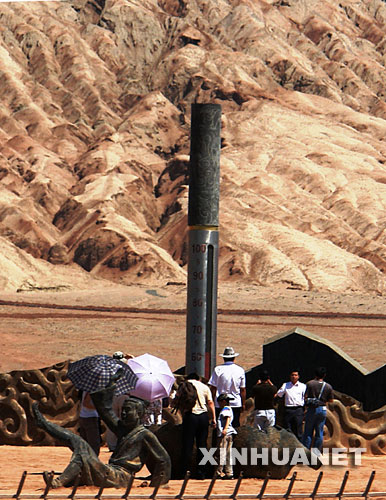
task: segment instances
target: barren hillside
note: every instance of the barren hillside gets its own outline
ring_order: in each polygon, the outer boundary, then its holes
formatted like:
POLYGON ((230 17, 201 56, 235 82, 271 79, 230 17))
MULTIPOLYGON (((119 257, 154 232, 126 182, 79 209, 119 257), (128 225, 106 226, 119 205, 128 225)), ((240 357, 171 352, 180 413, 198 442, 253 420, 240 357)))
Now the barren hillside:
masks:
POLYGON ((380 0, 343 0, 339 2, 308 0, 72 0, 60 2, 0 3, 0 289, 11 291, 36 287, 81 288, 105 286, 105 279, 118 284, 185 282, 190 108, 191 102, 214 102, 222 104, 221 196, 220 217, 220 280, 311 290, 384 294, 385 290, 386 250, 386 111, 384 83, 386 79, 386 4, 380 0))

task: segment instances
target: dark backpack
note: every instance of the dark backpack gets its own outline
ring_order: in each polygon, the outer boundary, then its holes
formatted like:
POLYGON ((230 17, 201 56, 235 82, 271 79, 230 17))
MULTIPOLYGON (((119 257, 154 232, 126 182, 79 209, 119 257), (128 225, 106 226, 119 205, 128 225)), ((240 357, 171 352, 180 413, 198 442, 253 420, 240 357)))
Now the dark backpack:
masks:
POLYGON ((176 413, 179 409, 181 413, 190 412, 195 405, 199 396, 195 387, 191 382, 187 381, 182 381, 179 386, 177 390, 176 395, 172 402, 172 406, 173 408, 172 413, 176 413))

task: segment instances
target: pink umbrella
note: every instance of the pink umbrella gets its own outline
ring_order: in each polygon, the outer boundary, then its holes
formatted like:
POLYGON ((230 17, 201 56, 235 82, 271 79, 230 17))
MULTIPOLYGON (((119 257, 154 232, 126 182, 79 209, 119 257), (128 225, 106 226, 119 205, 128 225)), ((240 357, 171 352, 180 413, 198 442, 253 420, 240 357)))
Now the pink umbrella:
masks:
POLYGON ((134 390, 130 391, 131 395, 144 399, 151 402, 161 398, 168 397, 175 379, 175 378, 167 362, 164 360, 147 353, 142 355, 128 360, 127 363, 134 373, 137 375, 138 379, 134 390))

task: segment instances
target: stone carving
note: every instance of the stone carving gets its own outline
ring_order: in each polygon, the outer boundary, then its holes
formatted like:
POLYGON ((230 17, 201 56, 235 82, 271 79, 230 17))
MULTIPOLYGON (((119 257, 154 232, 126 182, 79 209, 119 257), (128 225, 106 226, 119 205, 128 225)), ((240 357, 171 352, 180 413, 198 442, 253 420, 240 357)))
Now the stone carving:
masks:
POLYGON ((0 443, 8 445, 25 445, 29 444, 50 445, 56 444, 56 440, 33 425, 31 406, 34 401, 38 401, 43 412, 47 415, 56 423, 68 429, 75 430, 77 426, 78 412, 78 394, 72 383, 66 378, 68 361, 64 361, 49 367, 33 370, 15 371, 0 374, 0 443))
POLYGON ((293 467, 290 462, 296 450, 303 449, 311 468, 316 469, 320 468, 321 464, 316 456, 303 446, 293 433, 278 427, 269 427, 266 432, 260 431, 253 427, 249 426, 243 426, 238 429, 238 433, 235 437, 234 442, 234 448, 240 451, 244 448, 261 450, 263 448, 267 448, 269 461, 267 465, 262 464, 261 461, 257 460, 257 465, 240 465, 237 461, 233 471, 236 475, 242 471, 245 477, 261 478, 265 478, 268 472, 273 479, 281 479, 285 478, 293 467), (289 461, 282 465, 278 465, 272 462, 272 457, 271 453, 273 448, 279 449, 279 459, 282 449, 289 449, 288 455, 289 461))
MULTIPOLYGON (((248 425, 244 425, 238 428, 238 433, 234 440, 234 448, 241 452, 242 447, 249 449, 254 448, 260 449, 265 448, 271 449, 274 447, 281 448, 289 448, 289 457, 292 457, 295 448, 303 448, 305 455, 311 464, 311 456, 310 451, 301 444, 293 434, 283 429, 275 428, 270 428, 268 432, 262 432, 248 425)), ((154 431, 160 441, 167 451, 171 459, 172 469, 172 479, 180 479, 182 476, 181 463, 182 465, 182 425, 174 425, 167 423, 154 431)), ((292 465, 275 465, 271 462, 267 465, 261 465, 258 460, 256 465, 241 465, 237 463, 234 467, 234 471, 237 476, 242 471, 245 477, 264 478, 269 470, 272 478, 278 479, 285 478, 291 470, 292 465)), ((316 465, 311 467, 316 469, 321 465, 316 456, 313 456, 313 461, 316 465)), ((214 471, 210 465, 207 465, 207 477, 211 477, 214 471)), ((153 465, 151 461, 146 464, 151 472, 153 465)), ((208 437, 208 448, 212 439, 211 434, 208 437)), ((191 462, 195 464, 195 456, 191 462)), ((194 448, 193 455, 197 452, 194 448)), ((194 476, 195 470, 191 471, 194 476)))
POLYGON ((169 456, 153 432, 145 428, 141 423, 146 407, 146 401, 133 397, 128 397, 123 404, 120 418, 117 417, 112 408, 113 396, 115 387, 114 383, 106 388, 90 394, 100 416, 111 431, 117 435, 117 444, 108 464, 102 462, 88 443, 78 435, 46 419, 40 412, 36 401, 32 406, 35 419, 38 426, 68 446, 73 452, 70 462, 58 478, 52 478, 49 472, 45 472, 43 476, 46 482, 54 488, 73 485, 79 477, 79 484, 103 487, 122 487, 127 485, 132 475, 140 471, 150 456, 153 461, 152 479, 150 485, 156 487, 169 482, 171 465, 169 456))
POLYGON ((377 411, 369 412, 363 411, 361 403, 350 397, 335 391, 335 395, 336 399, 328 407, 325 433, 324 446, 328 448, 342 448, 357 447, 366 449, 366 454, 371 455, 379 455, 386 454, 386 412, 384 407, 377 411))
MULTIPOLYGON (((370 412, 364 411, 360 402, 351 397, 334 390, 335 399, 328 406, 323 445, 324 448, 344 448, 357 447, 364 448, 367 455, 379 455, 386 454, 386 409, 382 408, 376 411, 370 412)), ((252 425, 253 421, 253 414, 254 406, 252 398, 248 398, 246 402, 246 411, 242 416, 241 422, 247 425, 252 425)), ((280 425, 283 421, 283 410, 282 403, 280 400, 277 409, 277 423, 280 425)))
MULTIPOLYGON (((29 444, 48 445, 54 445, 58 443, 55 438, 37 428, 33 423, 32 419, 31 406, 34 401, 39 401, 41 411, 53 422, 69 430, 76 432, 78 421, 78 398, 77 391, 72 384, 66 377, 68 362, 66 361, 51 366, 37 370, 14 371, 7 373, 0 374, 0 443, 7 445, 25 445, 29 444)), ((338 447, 354 447, 359 446, 365 448, 368 455, 375 455, 386 454, 386 411, 384 407, 378 410, 369 412, 363 410, 361 404, 353 398, 335 391, 336 400, 328 408, 324 444, 327 448, 338 447)), ((164 415, 171 425, 178 422, 177 418, 164 411, 164 415)), ((242 416, 242 423, 248 424, 248 411, 242 416)), ((253 405, 251 400, 248 409, 252 411, 253 405)), ((178 429, 178 425, 173 428, 178 429)))

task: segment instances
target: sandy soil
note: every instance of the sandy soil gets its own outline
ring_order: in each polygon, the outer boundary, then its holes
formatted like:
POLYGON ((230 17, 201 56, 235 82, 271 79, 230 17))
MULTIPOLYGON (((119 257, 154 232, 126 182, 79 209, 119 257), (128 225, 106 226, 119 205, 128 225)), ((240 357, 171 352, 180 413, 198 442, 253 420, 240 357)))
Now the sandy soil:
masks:
MULTIPOLYGON (((186 287, 181 285, 171 285, 163 288, 141 286, 125 287, 100 291, 54 293, 30 292, 0 295, 0 365, 3 372, 19 369, 41 368, 66 359, 78 359, 86 355, 124 350, 137 355, 147 352, 166 358, 173 370, 185 364, 185 313, 186 287)), ((238 287, 220 285, 219 289, 218 352, 231 343, 240 353, 239 361, 246 369, 261 363, 262 343, 272 336, 298 326, 332 341, 371 371, 383 364, 386 338, 386 317, 383 297, 374 296, 348 295, 344 296, 292 290, 271 290, 252 286, 238 287)), ((0 497, 14 494, 23 471, 40 474, 44 469, 61 471, 70 458, 70 451, 65 448, 49 448, 0 446, 0 497)), ((350 469, 346 491, 363 491, 372 470, 377 471, 371 491, 386 491, 386 457, 364 457, 362 466, 350 469)), ((347 467, 324 467, 320 491, 337 493, 347 467)), ((298 474, 293 492, 311 492, 319 473, 307 467, 299 466, 293 469, 298 474)), ((42 475, 27 475, 24 491, 38 495, 43 492, 42 475)), ((258 494, 262 484, 261 480, 249 479, 242 482, 240 492, 258 494)), ((286 493, 290 476, 285 480, 269 482, 267 493, 286 493)), ((186 493, 205 493, 210 480, 202 482, 191 480, 186 493)), ((232 493, 235 482, 218 482, 213 492, 232 493)), ((177 495, 181 486, 181 481, 174 481, 161 493, 177 495)), ((140 488, 141 480, 135 480, 133 494, 151 495, 150 488, 140 488)), ((107 449, 102 449, 101 459, 107 462, 109 454, 107 449)), ((96 489, 82 488, 80 493, 96 493, 96 489)))
MULTIPOLYGON (((28 369, 41 368, 68 359, 76 360, 91 354, 108 353, 120 350, 137 355, 148 352, 166 359, 173 370, 185 365, 185 327, 186 287, 182 285, 173 285, 161 287, 148 287, 138 285, 91 291, 54 293, 42 292, 0 294, 0 371, 6 372, 16 369, 28 369)), ((262 344, 273 336, 298 326, 333 342, 370 371, 384 364, 384 354, 386 343, 386 317, 384 296, 342 295, 291 290, 271 289, 260 287, 219 284, 217 340, 218 352, 222 352, 225 345, 233 345, 240 354, 239 362, 246 370, 261 363, 262 344)))
MULTIPOLYGON (((71 453, 68 449, 60 447, 21 447, 1 446, 0 451, 0 497, 10 496, 16 492, 23 471, 28 471, 23 490, 23 494, 41 495, 44 490, 44 483, 40 473, 44 470, 54 470, 59 473, 68 462, 71 453)), ((363 492, 369 480, 372 470, 377 471, 371 488, 372 492, 386 492, 386 457, 364 457, 361 466, 323 466, 323 476, 319 489, 319 493, 330 493, 335 497, 340 488, 346 471, 349 470, 349 479, 344 490, 348 493, 363 492)), ((305 466, 295 466, 287 478, 282 480, 270 480, 265 493, 286 493, 292 475, 296 471, 296 479, 292 493, 311 493, 320 471, 315 471, 305 466)), ((258 479, 243 479, 238 493, 257 495, 260 491, 263 481, 258 479)), ((147 470, 142 470, 133 484, 132 495, 150 495, 154 489, 148 487, 142 487, 143 479, 148 474, 147 470)), ((190 480, 185 494, 205 494, 210 484, 210 480, 199 481, 195 480, 190 480)), ((217 481, 213 493, 232 494, 237 481, 217 481)), ((177 495, 181 489, 182 481, 176 480, 170 482, 167 488, 161 488, 159 495, 177 495)), ((81 495, 96 495, 98 488, 90 487, 80 487, 77 492, 81 495)), ((107 462, 110 454, 106 448, 102 448, 100 457, 102 461, 107 462)), ((121 496, 124 490, 108 489, 105 494, 121 496)), ((69 496, 71 489, 62 488, 54 492, 69 496)))

